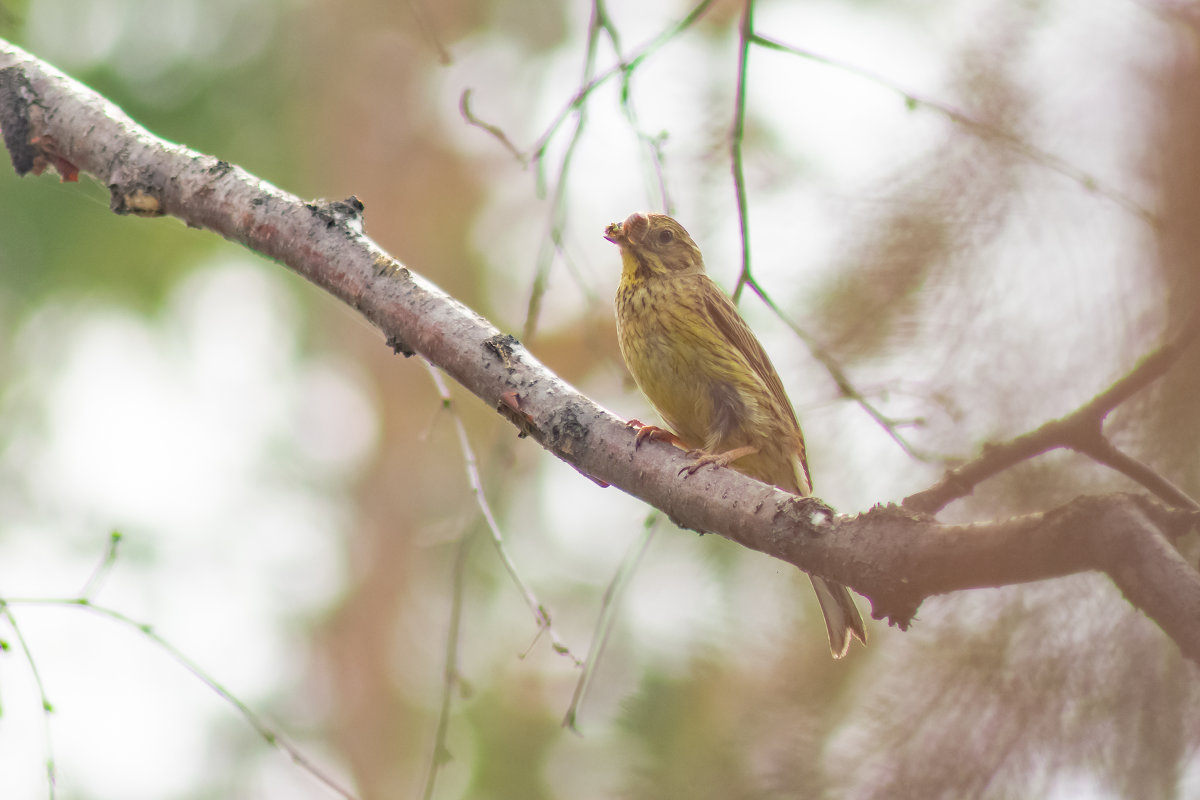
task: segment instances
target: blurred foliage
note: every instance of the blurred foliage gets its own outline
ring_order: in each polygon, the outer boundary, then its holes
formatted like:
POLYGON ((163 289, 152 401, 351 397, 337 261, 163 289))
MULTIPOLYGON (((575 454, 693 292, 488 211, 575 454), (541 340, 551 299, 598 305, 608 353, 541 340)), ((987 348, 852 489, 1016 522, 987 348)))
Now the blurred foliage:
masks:
POLYGON ((563 733, 558 718, 540 702, 531 703, 525 679, 517 678, 494 687, 473 702, 467 716, 476 738, 475 759, 471 769, 472 776, 465 796, 480 799, 521 797, 533 800, 547 800, 555 796, 548 785, 544 774, 548 763, 551 749, 563 733))
POLYGON ((1090 774, 1114 796, 1157 798, 1185 797, 1183 767, 1197 740, 1200 703, 1192 665, 1155 643, 1161 632, 1143 618, 1127 614, 1111 585, 1094 577, 1078 576, 1028 589, 983 593, 959 603, 936 603, 942 622, 917 632, 870 671, 867 697, 851 715, 863 726, 854 735, 858 748, 847 748, 856 768, 842 772, 840 792, 857 797, 1028 797, 1053 795, 1064 779, 1090 774))
POLYGON ((633 786, 626 796, 640 798, 689 797, 698 799, 740 797, 748 783, 750 765, 745 762, 746 750, 733 740, 730 706, 737 706, 740 700, 736 693, 721 691, 727 677, 720 665, 706 660, 690 667, 684 679, 651 673, 646 675, 637 695, 630 700, 624 723, 634 739, 639 763, 634 769, 633 786))
POLYGON ((945 140, 924 157, 900 166, 887 188, 892 201, 883 207, 881 218, 864 220, 862 238, 846 253, 836 272, 835 282, 823 295, 816 324, 829 344, 849 358, 867 358, 891 347, 904 346, 906 338, 918 333, 929 310, 923 307, 923 287, 944 283, 947 277, 968 268, 969 263, 1001 229, 1006 205, 1023 190, 1020 175, 1025 164, 995 136, 981 135, 981 131, 1023 131, 1026 103, 1012 74, 1023 61, 1021 48, 1039 29, 1031 21, 1040 3, 1027 3, 1001 18, 989 46, 964 51, 949 71, 957 77, 951 92, 964 100, 964 110, 980 127, 955 126, 945 132, 945 140))
MULTIPOLYGON (((56 64, 107 97, 155 134, 215 153, 272 180, 294 175, 301 162, 301 138, 279 136, 279 121, 288 117, 299 97, 289 89, 289 73, 277 50, 262 49, 231 70, 223 45, 239 43, 238 28, 251 22, 270 28, 272 23, 256 14, 208 13, 206 20, 224 22, 225 28, 208 31, 217 41, 207 59, 189 51, 149 62, 141 72, 122 60, 122 48, 146 43, 149 37, 135 13, 111 19, 111 50, 94 59, 72 54, 93 50, 82 43, 96 32, 78 24, 89 17, 83 3, 54 0, 9 6, 10 20, 0 27, 0 34, 54 62, 50 49, 68 57, 56 64), (62 13, 62 40, 43 49, 48 19, 62 13), (257 114, 245 115, 245 108, 256 108, 257 114), (39 31, 30 42, 29 27, 39 31), (77 70, 75 59, 88 64, 77 70)), ((107 212, 108 193, 88 176, 81 176, 81 186, 61 185, 29 176, 21 180, 6 169, 0 176, 0 293, 14 299, 14 308, 31 310, 55 295, 94 296, 150 312, 189 269, 228 246, 208 235, 188 230, 176 220, 160 220, 151 226, 134 219, 117 219, 107 212)), ((269 2, 267 16, 277 15, 282 5, 269 2)), ((203 4, 179 3, 196 13, 203 4)), ((6 325, 19 320, 9 316, 6 325)))

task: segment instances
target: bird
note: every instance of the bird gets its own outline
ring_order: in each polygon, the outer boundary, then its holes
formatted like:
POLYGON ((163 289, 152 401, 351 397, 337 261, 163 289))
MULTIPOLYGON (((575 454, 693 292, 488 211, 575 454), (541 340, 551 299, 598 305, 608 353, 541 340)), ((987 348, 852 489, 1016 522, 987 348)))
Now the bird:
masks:
MULTIPOLYGON (((811 496, 812 487, 803 434, 781 380, 764 349, 731 300, 707 274, 700 249, 681 224, 666 214, 635 212, 624 221, 608 224, 603 237, 620 247, 622 273, 615 300, 618 345, 630 373, 667 428, 630 421, 637 430, 635 446, 649 439, 666 441, 691 452, 696 461, 683 471, 693 472, 707 465, 727 466, 753 478, 799 496, 811 496)), ((862 618, 846 586, 810 574, 825 621, 833 658, 844 657, 853 637, 865 644, 867 636, 862 618)))

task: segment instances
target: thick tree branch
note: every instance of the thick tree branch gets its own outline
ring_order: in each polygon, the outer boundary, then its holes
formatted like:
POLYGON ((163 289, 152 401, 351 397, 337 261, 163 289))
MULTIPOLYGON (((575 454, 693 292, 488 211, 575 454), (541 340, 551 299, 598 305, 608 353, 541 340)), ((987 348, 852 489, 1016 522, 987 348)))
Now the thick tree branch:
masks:
POLYGON ((683 527, 718 533, 734 541, 848 585, 871 598, 875 617, 906 627, 924 598, 937 593, 1044 579, 1088 570, 1106 571, 1134 605, 1146 611, 1194 661, 1200 662, 1200 578, 1170 546, 1163 533, 1196 523, 1195 513, 1168 510, 1146 499, 1125 495, 1083 498, 1054 511, 988 524, 949 526, 895 507, 877 508, 860 516, 835 518, 819 501, 792 496, 727 469, 710 469, 682 479, 678 472, 691 461, 673 446, 651 442, 635 453, 633 430, 547 370, 515 340, 386 254, 362 232, 361 204, 353 199, 338 203, 307 203, 229 164, 153 137, 104 99, 18 49, 0 41, 0 122, 18 174, 47 166, 90 173, 110 189, 115 212, 175 216, 192 226, 208 229, 277 260, 355 308, 380 329, 396 352, 420 353, 546 448, 590 477, 618 487, 660 509, 683 527))

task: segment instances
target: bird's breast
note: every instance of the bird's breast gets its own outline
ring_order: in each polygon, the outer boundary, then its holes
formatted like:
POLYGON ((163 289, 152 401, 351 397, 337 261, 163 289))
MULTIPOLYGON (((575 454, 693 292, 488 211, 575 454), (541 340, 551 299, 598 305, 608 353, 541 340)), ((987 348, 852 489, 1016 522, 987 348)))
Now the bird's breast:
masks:
POLYGON ((677 281, 623 281, 617 297, 616 311, 619 345, 626 364, 639 387, 667 424, 690 448, 712 448, 716 440, 725 438, 734 420, 742 421, 747 413, 738 391, 721 377, 729 368, 720 361, 725 351, 703 309, 703 303, 693 296, 693 282, 677 281))

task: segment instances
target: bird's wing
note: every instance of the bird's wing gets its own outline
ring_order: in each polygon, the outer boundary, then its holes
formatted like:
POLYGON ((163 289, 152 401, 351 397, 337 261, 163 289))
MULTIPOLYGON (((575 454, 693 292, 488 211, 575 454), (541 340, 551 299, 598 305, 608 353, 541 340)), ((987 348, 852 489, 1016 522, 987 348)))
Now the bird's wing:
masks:
MULTIPOLYGON (((799 423, 781 380, 763 347, 726 294, 714 282, 712 291, 703 293, 708 313, 718 331, 744 357, 755 373, 762 381, 778 404, 788 414, 797 435, 798 453, 805 477, 811 485, 803 436, 799 423)), ((706 280, 712 280, 705 276, 701 276, 706 280)))

